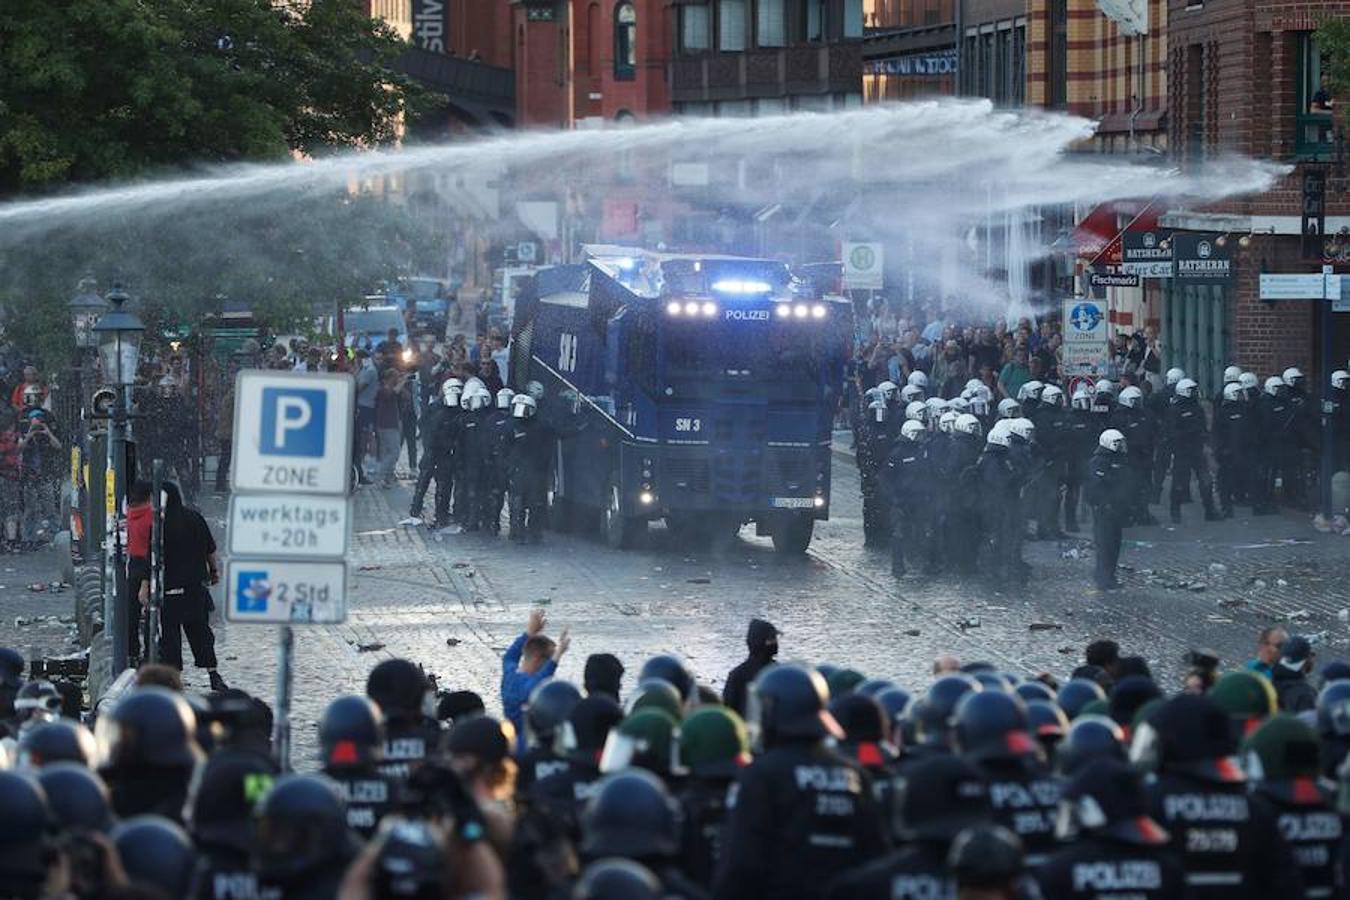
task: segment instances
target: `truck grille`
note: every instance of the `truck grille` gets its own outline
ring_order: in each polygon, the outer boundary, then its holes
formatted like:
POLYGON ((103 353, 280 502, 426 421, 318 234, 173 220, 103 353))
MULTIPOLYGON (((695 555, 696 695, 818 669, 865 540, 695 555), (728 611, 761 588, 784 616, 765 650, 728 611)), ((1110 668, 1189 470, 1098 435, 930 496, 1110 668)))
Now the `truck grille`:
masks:
POLYGON ((665 461, 664 473, 667 483, 678 489, 707 494, 710 488, 709 466, 707 459, 670 458, 665 461))

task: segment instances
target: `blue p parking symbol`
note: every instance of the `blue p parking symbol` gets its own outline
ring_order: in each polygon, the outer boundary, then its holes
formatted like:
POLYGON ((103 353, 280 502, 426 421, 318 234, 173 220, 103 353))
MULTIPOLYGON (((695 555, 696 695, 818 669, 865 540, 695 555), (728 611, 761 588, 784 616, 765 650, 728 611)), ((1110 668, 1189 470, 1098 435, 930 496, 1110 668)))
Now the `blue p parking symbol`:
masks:
POLYGON ((268 387, 262 389, 262 406, 260 451, 265 454, 308 457, 320 457, 324 456, 327 393, 322 390, 268 387))

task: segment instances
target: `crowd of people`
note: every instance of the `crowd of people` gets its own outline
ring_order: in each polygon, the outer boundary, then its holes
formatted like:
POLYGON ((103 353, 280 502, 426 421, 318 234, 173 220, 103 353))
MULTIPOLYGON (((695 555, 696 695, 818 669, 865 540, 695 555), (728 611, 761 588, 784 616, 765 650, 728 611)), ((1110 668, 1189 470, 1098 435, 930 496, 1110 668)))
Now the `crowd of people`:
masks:
MULTIPOLYGON (((1158 359, 1151 336, 1116 343, 1114 378, 1062 378, 1056 355, 1060 337, 1048 323, 1034 336, 1026 319, 1012 336, 998 329, 967 329, 962 337, 947 325, 920 357, 911 349, 926 343, 912 327, 897 347, 878 342, 867 365, 855 368, 852 419, 864 504, 864 530, 870 544, 890 543, 897 577, 918 564, 926 573, 982 571, 1000 580, 1025 581, 1022 542, 1029 532, 1037 539, 1057 539, 1078 531, 1083 505, 1092 508, 1097 587, 1113 590, 1123 527, 1158 523, 1149 507, 1162 503, 1165 484, 1171 523, 1182 522, 1182 505, 1198 500, 1207 521, 1231 517, 1237 505, 1249 505, 1255 515, 1273 514, 1280 504, 1300 511, 1312 508, 1322 438, 1320 401, 1297 366, 1263 379, 1234 365, 1224 370, 1222 396, 1205 405, 1197 382, 1176 366, 1154 378, 1158 359)), ((1350 372, 1329 373, 1334 403, 1331 411, 1334 471, 1350 468, 1350 372)))
POLYGON ((0 553, 31 551, 45 544, 59 527, 60 485, 66 465, 66 436, 52 409, 50 392, 36 366, 22 365, 4 370, 9 377, 0 379, 0 553))
POLYGON ((581 685, 556 677, 571 637, 550 638, 540 609, 503 655, 499 718, 473 692, 441 690, 413 661, 387 658, 370 671, 364 694, 334 698, 318 725, 319 757, 298 774, 280 772, 271 744, 272 714, 267 704, 236 689, 186 696, 173 668, 144 666, 134 688, 99 710, 90 733, 68 691, 25 675, 22 656, 0 648, 0 895, 19 898, 315 898, 502 898, 542 900, 959 898, 963 900, 1054 898, 1322 898, 1347 896, 1345 815, 1350 815, 1350 665, 1317 665, 1309 640, 1275 627, 1262 630, 1255 659, 1223 673, 1214 653, 1192 652, 1190 671, 1175 693, 1155 679, 1147 661, 1099 639, 1067 678, 1015 675, 990 664, 939 656, 928 685, 906 685, 843 667, 778 662, 780 632, 766 620, 750 622, 746 659, 728 674, 720 696, 671 654, 647 658, 628 688, 623 661, 606 652, 586 658, 581 685))

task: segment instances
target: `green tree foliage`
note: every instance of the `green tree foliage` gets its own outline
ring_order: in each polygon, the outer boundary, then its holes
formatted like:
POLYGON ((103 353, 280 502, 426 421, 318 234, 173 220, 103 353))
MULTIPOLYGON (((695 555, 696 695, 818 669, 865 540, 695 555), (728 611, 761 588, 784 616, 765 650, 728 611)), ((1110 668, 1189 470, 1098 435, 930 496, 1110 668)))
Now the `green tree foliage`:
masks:
POLYGON ((1323 54, 1323 68, 1331 93, 1340 98, 1350 97, 1350 18, 1341 17, 1325 20, 1316 32, 1316 41, 1323 54))
POLYGON ((426 109, 431 98, 407 78, 386 67, 405 46, 390 29, 362 13, 362 5, 348 0, 324 0, 280 6, 263 0, 6 0, 0 4, 0 196, 68 183, 130 177, 190 164, 275 159, 293 150, 315 155, 329 149, 382 144, 394 138, 401 114, 426 109))

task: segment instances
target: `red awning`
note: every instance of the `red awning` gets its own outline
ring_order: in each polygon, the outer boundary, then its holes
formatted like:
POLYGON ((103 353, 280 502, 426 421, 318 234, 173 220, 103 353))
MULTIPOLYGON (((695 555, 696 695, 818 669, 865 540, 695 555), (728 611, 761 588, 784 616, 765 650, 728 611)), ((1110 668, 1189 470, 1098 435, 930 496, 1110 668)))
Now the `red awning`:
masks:
POLYGON ((1163 210, 1150 200, 1145 202, 1135 201, 1113 201, 1100 204, 1076 225, 1072 233, 1072 240, 1077 255, 1087 259, 1089 265, 1120 265, 1122 261, 1122 237, 1125 231, 1149 231, 1158 228, 1158 218, 1163 210), (1119 224, 1123 217, 1124 227, 1119 224))

